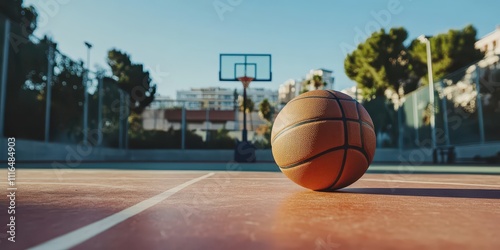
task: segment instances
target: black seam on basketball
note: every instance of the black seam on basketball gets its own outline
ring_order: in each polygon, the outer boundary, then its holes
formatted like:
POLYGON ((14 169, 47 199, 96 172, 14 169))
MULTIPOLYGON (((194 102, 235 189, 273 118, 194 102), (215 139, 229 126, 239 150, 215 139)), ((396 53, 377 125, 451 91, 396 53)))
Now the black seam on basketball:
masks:
POLYGON ((338 104, 342 114, 344 130, 344 153, 342 162, 341 167, 337 176, 333 183, 325 189, 330 189, 334 187, 337 184, 341 177, 343 172, 347 156, 347 152, 349 147, 348 138, 348 131, 346 118, 345 113, 343 109, 343 107, 340 101, 334 93, 328 90, 327 91, 336 98, 338 104))
POLYGON ((342 164, 339 172, 336 178, 332 184, 323 190, 330 190, 337 184, 341 177, 344 169, 345 161, 346 163, 347 153, 348 149, 344 149, 343 159, 342 160, 342 164))
MULTIPOLYGON (((366 125, 374 130, 374 127, 370 124, 366 122, 361 120, 361 124, 364 125, 366 125)), ((356 121, 355 119, 354 121, 356 121)))
MULTIPOLYGON (((312 98, 327 99, 336 100, 335 98, 331 98, 322 96, 307 96, 303 97, 298 97, 289 101, 288 103, 289 103, 299 100, 312 98)), ((339 99, 347 101, 356 101, 353 99, 349 99, 337 98, 339 99)))
MULTIPOLYGON (((311 123, 322 121, 345 121, 341 118, 339 117, 337 118, 317 118, 305 120, 301 121, 284 128, 279 132, 272 138, 271 139, 271 144, 275 142, 274 141, 285 132, 293 128, 295 128, 299 126, 311 123)), ((344 119, 348 121, 358 122, 358 120, 350 118, 346 118, 344 119)), ((371 127, 371 125, 363 121, 361 122, 371 127)))
POLYGON ((374 127, 370 124, 364 121, 360 120, 361 121, 361 125, 364 125, 362 124, 366 125, 374 130, 374 127))
POLYGON ((321 152, 306 159, 296 163, 291 164, 291 165, 280 167, 282 169, 290 169, 306 163, 311 161, 324 155, 331 152, 344 148, 344 145, 336 147, 334 147, 321 152))
POLYGON ((271 144, 284 133, 289 130, 300 126, 303 125, 317 122, 326 121, 342 121, 342 119, 340 118, 316 118, 314 119, 310 119, 301 121, 284 128, 273 137, 275 138, 271 138, 271 144))
MULTIPOLYGON (((295 163, 291 164, 287 166, 279 167, 282 169, 290 169, 301 165, 309 162, 324 155, 329 153, 340 149, 344 149, 346 147, 343 145, 341 146, 339 146, 331 148, 321 152, 302 161, 295 163)), ((367 155, 366 151, 361 148, 357 146, 348 146, 347 149, 355 150, 358 151, 367 157, 367 155)))
POLYGON ((364 148, 356 147, 350 147, 349 149, 358 151, 359 152, 363 154, 366 159, 368 164, 370 163, 370 161, 368 155, 368 154, 364 148))

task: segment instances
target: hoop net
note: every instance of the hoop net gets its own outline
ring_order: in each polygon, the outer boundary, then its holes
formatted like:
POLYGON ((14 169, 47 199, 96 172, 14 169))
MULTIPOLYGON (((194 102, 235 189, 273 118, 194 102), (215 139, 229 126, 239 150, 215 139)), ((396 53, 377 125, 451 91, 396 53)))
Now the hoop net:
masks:
POLYGON ((240 77, 237 79, 241 81, 239 82, 243 82, 242 83, 244 87, 244 88, 248 88, 249 85, 254 78, 245 76, 241 77, 240 77))

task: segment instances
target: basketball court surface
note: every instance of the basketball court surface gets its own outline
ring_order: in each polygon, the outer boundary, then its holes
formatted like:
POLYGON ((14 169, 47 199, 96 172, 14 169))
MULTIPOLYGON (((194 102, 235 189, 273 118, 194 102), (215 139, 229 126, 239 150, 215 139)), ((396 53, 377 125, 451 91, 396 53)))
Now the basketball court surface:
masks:
MULTIPOLYGON (((307 190, 293 183, 280 172, 260 171, 138 170, 97 169, 104 166, 94 163, 82 165, 90 169, 53 170, 48 163, 36 166, 48 169, 35 168, 27 169, 20 164, 17 172, 16 221, 16 244, 8 242, 5 233, 0 234, 2 249, 272 249, 500 249, 500 169, 493 167, 426 166, 414 167, 373 165, 362 178, 349 187, 333 192, 316 192, 307 190)), ((130 168, 156 168, 163 163, 107 163, 108 168, 130 164, 130 168)), ((179 163, 177 169, 189 169, 191 164, 179 163)), ((6 213, 1 213, 1 221, 7 221, 6 213)), ((7 207, 6 200, 1 199, 1 207, 7 207)), ((2 179, 1 186, 8 186, 2 179)), ((0 173, 6 177, 6 170, 0 173)))

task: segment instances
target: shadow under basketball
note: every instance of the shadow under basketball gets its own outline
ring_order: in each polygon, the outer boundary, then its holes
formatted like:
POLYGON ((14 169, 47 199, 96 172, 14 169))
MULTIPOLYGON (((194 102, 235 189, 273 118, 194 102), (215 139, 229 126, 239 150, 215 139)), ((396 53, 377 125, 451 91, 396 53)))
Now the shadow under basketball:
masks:
POLYGON ((461 189, 439 188, 348 188, 332 192, 339 193, 349 193, 351 194, 356 193, 363 194, 386 195, 409 196, 435 197, 450 198, 471 198, 494 199, 500 199, 500 190, 486 189, 461 189))

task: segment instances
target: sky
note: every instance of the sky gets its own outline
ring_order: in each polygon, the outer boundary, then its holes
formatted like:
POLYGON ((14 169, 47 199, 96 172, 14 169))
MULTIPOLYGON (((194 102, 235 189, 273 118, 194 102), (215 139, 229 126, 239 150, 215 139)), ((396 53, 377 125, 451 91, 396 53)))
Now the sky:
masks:
POLYGON ((239 82, 218 82, 219 53, 268 53, 272 55, 273 82, 254 82, 250 86, 278 89, 279 85, 289 79, 301 79, 312 69, 323 68, 333 70, 335 79, 334 89, 339 90, 353 86, 354 82, 345 75, 343 64, 345 56, 373 32, 381 28, 388 30, 392 27, 405 27, 409 33, 409 41, 422 34, 435 35, 453 29, 460 29, 471 23, 477 28, 479 38, 493 31, 500 22, 498 15, 500 0, 469 1, 451 0, 434 1, 426 0, 259 0, 121 0, 25 0, 24 5, 34 5, 39 13, 39 26, 34 35, 40 37, 47 34, 57 42, 59 50, 73 59, 87 61, 87 51, 83 41, 89 41, 93 46, 91 52, 91 69, 95 70, 96 66, 107 69, 106 59, 107 51, 116 48, 130 54, 132 62, 144 64, 149 71, 160 95, 175 98, 176 91, 202 87, 242 88, 239 82))

